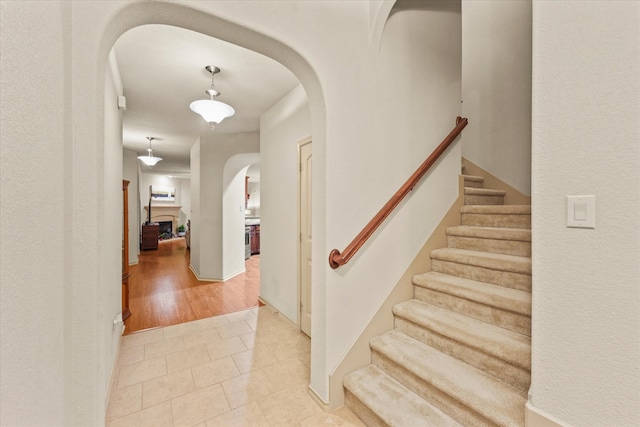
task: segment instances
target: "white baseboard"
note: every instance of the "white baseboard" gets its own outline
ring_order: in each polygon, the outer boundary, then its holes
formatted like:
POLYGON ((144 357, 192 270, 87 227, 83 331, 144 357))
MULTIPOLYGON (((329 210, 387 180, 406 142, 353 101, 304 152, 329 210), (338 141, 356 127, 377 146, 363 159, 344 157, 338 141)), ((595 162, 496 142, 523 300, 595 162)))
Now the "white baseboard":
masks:
POLYGON ((322 410, 326 412, 327 411, 331 410, 329 403, 324 401, 315 391, 312 387, 313 386, 309 385, 308 390, 308 392, 310 396, 322 410))
POLYGON ((112 390, 114 389, 115 381, 119 371, 118 363, 121 346, 121 338, 124 333, 125 327, 124 322, 121 322, 121 329, 120 336, 118 339, 118 344, 116 349, 114 362, 112 367, 108 385, 107 387, 105 399, 105 417, 108 410, 108 407, 112 390))
POLYGON ((228 276, 223 278, 213 278, 201 277, 192 266, 193 265, 189 264, 189 268, 194 275, 198 281, 220 282, 223 282, 229 280, 234 277, 247 271, 244 269, 228 276))
POLYGON ((547 413, 539 409, 532 405, 530 401, 527 401, 525 409, 525 427, 570 427, 568 424, 564 423, 547 413))

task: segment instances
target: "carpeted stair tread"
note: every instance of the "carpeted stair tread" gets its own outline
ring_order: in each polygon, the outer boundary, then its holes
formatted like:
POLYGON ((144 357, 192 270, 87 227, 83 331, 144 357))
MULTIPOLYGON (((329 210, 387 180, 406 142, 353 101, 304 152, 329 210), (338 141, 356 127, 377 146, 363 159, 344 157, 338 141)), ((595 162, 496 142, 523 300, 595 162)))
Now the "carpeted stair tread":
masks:
POLYGON ((479 176, 463 175, 464 185, 464 187, 471 187, 482 188, 483 186, 484 178, 479 176))
POLYGON ((468 181, 477 182, 484 182, 484 178, 480 176, 468 175, 464 175, 463 173, 463 176, 464 180, 468 181))
POLYGON ((429 272, 414 276, 413 285, 433 290, 491 306, 514 312, 529 316, 531 316, 531 292, 524 291, 488 283, 435 272, 429 272))
POLYGON ((461 425, 419 396, 373 365, 369 365, 351 373, 344 377, 344 387, 367 407, 379 418, 389 426, 415 426, 419 425, 434 426, 461 427, 461 425))
POLYGON ((494 214, 527 215, 531 215, 531 205, 464 205, 460 207, 460 213, 465 214, 494 214))
POLYGON ((413 299, 395 305, 393 309, 394 315, 405 319, 425 329, 429 330, 482 352, 498 359, 527 370, 530 370, 531 361, 530 357, 531 351, 530 337, 502 328, 484 322, 449 310, 444 309, 413 299))
POLYGON ((422 381, 431 385, 495 424, 501 426, 524 426, 524 413, 523 409, 526 402, 526 392, 519 390, 500 380, 471 366, 422 343, 400 332, 393 330, 372 339, 370 343, 372 349, 403 368, 422 381))
POLYGON ((500 190, 490 189, 471 187, 464 187, 464 194, 467 195, 491 196, 505 196, 507 191, 500 190))
POLYGON ((491 269, 511 272, 528 275, 531 275, 531 258, 527 257, 468 250, 452 248, 435 249, 431 253, 431 258, 443 261, 476 266, 491 269))
POLYGON ((511 228, 487 227, 461 225, 461 226, 448 227, 446 230, 446 234, 450 236, 470 237, 488 239, 503 240, 520 241, 531 242, 531 229, 511 228))

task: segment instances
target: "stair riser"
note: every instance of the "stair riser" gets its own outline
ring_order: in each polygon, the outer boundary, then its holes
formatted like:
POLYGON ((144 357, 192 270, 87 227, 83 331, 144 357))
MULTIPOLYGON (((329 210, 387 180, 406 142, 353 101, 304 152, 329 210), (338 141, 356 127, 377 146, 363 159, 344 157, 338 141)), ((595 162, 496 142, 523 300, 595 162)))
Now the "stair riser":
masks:
POLYGON ((434 385, 416 376, 405 368, 376 351, 372 350, 372 363, 401 383, 406 387, 426 400, 430 403, 461 424, 471 426, 496 426, 491 422, 481 415, 459 401, 434 385))
POLYGON ((464 195, 464 205, 504 205, 504 196, 488 195, 464 195))
POLYGON ((527 291, 531 292, 531 277, 530 275, 501 270, 497 270, 465 264, 461 264, 437 259, 432 259, 432 271, 484 282, 490 283, 515 289, 527 291))
POLYGON ((345 387, 345 402, 346 406, 350 408, 367 426, 380 427, 385 427, 388 425, 380 419, 377 415, 362 402, 352 393, 345 387))
POLYGON ((461 224, 471 226, 495 227, 500 228, 516 228, 531 229, 531 215, 505 214, 487 214, 465 213, 461 213, 461 224))
POLYGON ((490 374, 524 391, 527 390, 530 384, 530 372, 526 369, 514 365, 493 355, 490 355, 478 350, 429 330, 397 316, 394 319, 395 329, 442 352, 458 359, 490 374))
POLYGON ((453 248, 481 251, 500 254, 504 254, 531 257, 531 243, 526 241, 504 240, 481 238, 476 237, 456 236, 449 235, 447 238, 448 247, 453 248))
POLYGON ((529 336, 531 335, 531 318, 528 316, 463 298, 419 286, 414 286, 414 298, 427 303, 459 313, 503 328, 529 336))
POLYGON ((473 181, 464 179, 464 187, 473 188, 482 188, 483 186, 483 182, 479 181, 473 181))

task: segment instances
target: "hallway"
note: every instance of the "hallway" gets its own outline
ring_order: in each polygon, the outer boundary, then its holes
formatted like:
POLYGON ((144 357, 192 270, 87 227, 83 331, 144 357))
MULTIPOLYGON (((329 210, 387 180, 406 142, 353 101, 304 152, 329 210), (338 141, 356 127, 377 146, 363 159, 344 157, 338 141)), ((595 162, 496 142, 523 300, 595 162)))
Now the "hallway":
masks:
POLYGON ((258 306, 260 278, 260 257, 255 255, 245 261, 246 271, 224 282, 216 282, 198 281, 189 267, 189 259, 190 253, 187 249, 185 240, 181 238, 159 242, 158 250, 140 251, 138 265, 130 266, 129 307, 132 314, 125 322, 125 335, 138 331, 177 324, 239 311, 258 306))
POLYGON ((273 309, 258 303, 260 258, 256 255, 246 260, 246 272, 224 282, 198 282, 189 268, 189 253, 183 238, 159 242, 158 251, 141 251, 138 265, 131 267, 130 307, 132 314, 126 321, 126 334, 122 338, 106 415, 106 425, 110 427, 179 426, 213 427, 218 426, 320 426, 325 425, 364 426, 354 413, 345 407, 325 413, 309 395, 310 365, 310 339, 273 309))
POLYGON ((310 339, 268 306, 228 314, 141 332, 122 337, 120 353, 115 370, 106 418, 107 427, 226 427, 343 426, 365 426, 346 406, 331 412, 324 412, 309 395, 310 339))

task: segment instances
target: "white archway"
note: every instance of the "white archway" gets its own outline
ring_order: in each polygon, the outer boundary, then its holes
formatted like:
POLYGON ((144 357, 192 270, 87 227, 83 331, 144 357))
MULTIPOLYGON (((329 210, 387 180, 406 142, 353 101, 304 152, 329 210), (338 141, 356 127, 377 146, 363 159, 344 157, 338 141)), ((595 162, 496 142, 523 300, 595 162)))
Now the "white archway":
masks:
POLYGON ((222 202, 223 216, 223 239, 222 243, 223 251, 223 270, 236 275, 244 270, 244 251, 245 205, 244 193, 245 189, 245 177, 247 169, 253 164, 260 161, 260 153, 243 153, 235 155, 228 159, 224 166, 223 175, 223 198, 222 202))

